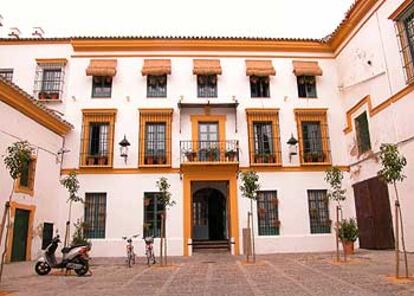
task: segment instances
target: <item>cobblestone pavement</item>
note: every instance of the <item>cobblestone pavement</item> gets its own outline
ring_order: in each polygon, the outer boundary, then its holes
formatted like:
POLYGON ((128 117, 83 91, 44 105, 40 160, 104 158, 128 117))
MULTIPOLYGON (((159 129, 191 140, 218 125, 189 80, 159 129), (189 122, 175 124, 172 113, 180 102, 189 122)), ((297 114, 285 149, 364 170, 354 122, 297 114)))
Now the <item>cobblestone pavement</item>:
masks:
MULTIPOLYGON (((227 254, 196 254, 190 258, 169 258, 170 267, 153 266, 149 269, 144 263, 144 259, 140 258, 135 266, 129 269, 121 258, 99 258, 92 260, 92 277, 78 277, 73 274, 66 276, 56 271, 49 275, 41 277, 36 275, 33 270, 33 263, 27 262, 10 264, 5 266, 4 278, 0 286, 0 291, 11 291, 13 295, 89 295, 215 295, 299 295, 396 295, 403 296, 414 295, 414 280, 410 283, 396 283, 386 277, 394 272, 393 251, 358 251, 347 264, 338 264, 334 262, 334 253, 313 254, 283 254, 258 256, 256 264, 247 264, 242 257, 233 257, 227 254)), ((414 254, 409 255, 411 271, 414 272, 414 254)))

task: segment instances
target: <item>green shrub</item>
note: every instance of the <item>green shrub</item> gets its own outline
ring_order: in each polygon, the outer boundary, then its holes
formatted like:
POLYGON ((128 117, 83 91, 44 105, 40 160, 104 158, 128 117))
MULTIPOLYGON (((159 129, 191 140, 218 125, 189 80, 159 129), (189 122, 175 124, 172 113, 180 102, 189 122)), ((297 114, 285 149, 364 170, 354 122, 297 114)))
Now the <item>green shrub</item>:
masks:
POLYGON ((357 240, 359 233, 357 226, 356 220, 353 218, 349 218, 351 219, 346 219, 342 220, 339 224, 338 234, 340 239, 343 241, 350 241, 354 242, 357 240))

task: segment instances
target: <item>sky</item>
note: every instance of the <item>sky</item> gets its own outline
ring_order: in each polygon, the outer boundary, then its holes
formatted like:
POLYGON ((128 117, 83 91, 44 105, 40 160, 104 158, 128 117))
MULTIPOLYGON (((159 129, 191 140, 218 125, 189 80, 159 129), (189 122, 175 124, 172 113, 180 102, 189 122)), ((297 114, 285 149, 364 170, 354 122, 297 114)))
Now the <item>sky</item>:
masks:
POLYGON ((10 27, 18 27, 22 33, 21 37, 31 37, 32 27, 41 26, 45 32, 45 37, 88 36, 140 36, 210 36, 267 37, 315 38, 322 38, 331 33, 341 21, 354 0, 206 0, 144 0, 69 0, 64 1, 54 0, 1 0, 0 13, 3 17, 3 25, 0 29, 0 36, 6 37, 10 27))

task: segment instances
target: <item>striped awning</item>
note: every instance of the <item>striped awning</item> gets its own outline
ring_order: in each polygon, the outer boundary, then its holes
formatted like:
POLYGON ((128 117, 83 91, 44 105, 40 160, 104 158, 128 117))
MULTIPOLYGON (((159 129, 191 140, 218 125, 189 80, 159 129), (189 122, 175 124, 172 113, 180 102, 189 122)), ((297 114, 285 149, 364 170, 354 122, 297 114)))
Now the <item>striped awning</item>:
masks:
POLYGON ((296 76, 304 76, 302 75, 311 76, 321 76, 323 73, 322 69, 319 67, 318 62, 310 61, 293 61, 293 71, 296 76))
POLYGON ((91 59, 87 69, 86 70, 86 75, 91 76, 107 76, 112 77, 116 75, 117 61, 118 60, 112 59, 91 59))
POLYGON ((216 74, 220 75, 222 73, 222 69, 220 64, 220 60, 216 59, 194 59, 193 62, 193 74, 197 75, 210 74, 216 74))
POLYGON ((246 75, 249 76, 272 76, 276 75, 276 72, 274 68, 271 60, 246 60, 246 75))
POLYGON ((142 70, 142 75, 163 75, 167 74, 167 75, 171 74, 171 60, 169 59, 146 59, 145 58, 144 63, 142 70))

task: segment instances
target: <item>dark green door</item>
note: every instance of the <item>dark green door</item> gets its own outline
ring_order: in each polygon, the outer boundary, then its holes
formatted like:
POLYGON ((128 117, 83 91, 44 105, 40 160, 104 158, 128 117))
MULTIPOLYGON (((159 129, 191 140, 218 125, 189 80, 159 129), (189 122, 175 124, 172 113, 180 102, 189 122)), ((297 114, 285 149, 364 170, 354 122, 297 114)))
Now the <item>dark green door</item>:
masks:
POLYGON ((20 261, 25 261, 26 259, 27 240, 28 230, 29 219, 30 211, 20 209, 16 209, 14 221, 13 233, 12 250, 11 262, 20 261))

